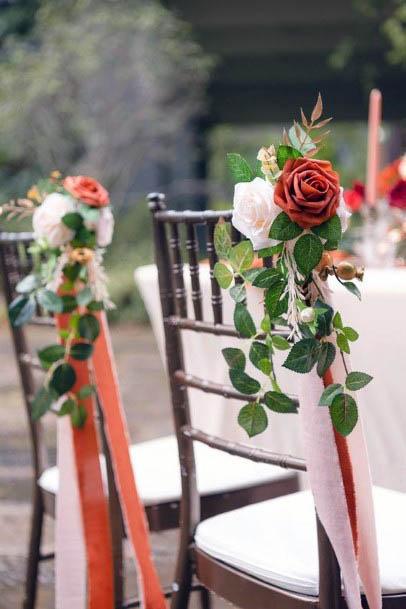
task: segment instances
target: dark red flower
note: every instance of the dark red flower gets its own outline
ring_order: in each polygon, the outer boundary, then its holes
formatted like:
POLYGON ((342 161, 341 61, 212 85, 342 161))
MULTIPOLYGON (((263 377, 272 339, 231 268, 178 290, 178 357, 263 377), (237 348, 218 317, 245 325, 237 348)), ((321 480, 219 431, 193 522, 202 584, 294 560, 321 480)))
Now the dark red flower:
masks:
POLYGON ((395 207, 401 209, 406 209, 406 180, 399 180, 392 189, 388 192, 389 204, 391 207, 395 207))
POLYGON ((354 181, 352 189, 348 189, 344 191, 344 199, 347 206, 352 212, 357 212, 361 207, 365 200, 365 187, 363 183, 359 181, 354 181))

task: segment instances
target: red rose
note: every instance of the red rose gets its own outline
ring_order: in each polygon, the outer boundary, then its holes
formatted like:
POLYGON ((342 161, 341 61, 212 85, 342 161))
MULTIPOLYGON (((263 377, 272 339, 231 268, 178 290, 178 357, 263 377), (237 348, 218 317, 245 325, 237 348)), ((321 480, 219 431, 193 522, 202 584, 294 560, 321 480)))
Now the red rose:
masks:
POLYGON ((365 187, 363 183, 359 181, 355 181, 352 188, 344 191, 344 199, 347 206, 352 212, 357 212, 361 207, 365 200, 365 187))
POLYGON ((340 199, 340 186, 338 174, 333 170, 330 161, 312 160, 304 158, 290 159, 285 163, 281 176, 275 186, 274 197, 275 203, 284 210, 291 219, 303 228, 310 228, 321 224, 331 218, 336 213, 340 199))
POLYGON ((390 206, 402 209, 406 209, 406 180, 401 180, 388 192, 389 204, 390 206))
POLYGON ((103 207, 109 205, 109 195, 106 189, 95 179, 87 176, 69 176, 64 179, 63 184, 64 188, 75 198, 92 207, 103 207))

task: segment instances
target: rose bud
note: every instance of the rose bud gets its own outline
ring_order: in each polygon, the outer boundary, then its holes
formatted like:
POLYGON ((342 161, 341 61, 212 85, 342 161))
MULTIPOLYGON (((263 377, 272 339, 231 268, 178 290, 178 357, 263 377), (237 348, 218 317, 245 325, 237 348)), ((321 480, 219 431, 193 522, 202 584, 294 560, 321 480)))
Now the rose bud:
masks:
POLYGON ((356 275, 356 269, 354 265, 350 262, 346 261, 341 261, 336 268, 336 272, 339 278, 345 280, 349 280, 353 279, 356 275))
POLYGON ((303 323, 308 324, 312 323, 315 319, 315 312, 313 308, 311 307, 307 307, 300 312, 300 319, 303 323))

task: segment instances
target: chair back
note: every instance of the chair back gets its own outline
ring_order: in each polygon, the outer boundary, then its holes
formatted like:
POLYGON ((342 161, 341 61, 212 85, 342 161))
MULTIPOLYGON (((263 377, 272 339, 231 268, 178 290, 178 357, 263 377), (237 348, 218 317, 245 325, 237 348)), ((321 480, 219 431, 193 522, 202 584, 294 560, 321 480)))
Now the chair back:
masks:
MULTIPOLYGON (((33 421, 31 417, 31 403, 38 385, 34 375, 42 370, 41 365, 30 349, 26 326, 16 327, 10 324, 10 328, 16 360, 22 387, 32 446, 33 465, 37 479, 48 465, 47 451, 43 438, 43 427, 41 421, 33 421)), ((33 268, 33 258, 30 248, 33 242, 33 234, 24 232, 16 233, 0 232, 0 269, 3 281, 3 288, 7 307, 18 294, 16 290, 17 285, 33 268)), ((38 309, 35 315, 27 325, 36 326, 54 326, 53 320, 38 309)))
MULTIPOLYGON (((288 455, 275 453, 208 434, 192 426, 188 398, 188 387, 246 402, 256 402, 257 395, 247 396, 228 386, 190 375, 185 369, 181 332, 186 331, 237 338, 241 338, 233 326, 224 323, 222 293, 214 275, 214 266, 217 260, 214 244, 214 229, 220 219, 231 220, 232 211, 175 211, 166 209, 165 195, 153 192, 148 198, 153 220, 154 243, 164 330, 167 366, 175 427, 178 444, 182 486, 180 550, 178 556, 177 575, 181 577, 184 561, 193 538, 195 529, 200 519, 200 499, 196 482, 196 468, 193 441, 199 441, 214 448, 255 461, 301 471, 306 471, 305 461, 288 455), (204 319, 203 312, 199 260, 199 246, 203 244, 203 258, 208 258, 210 269, 210 295, 212 314, 210 319, 204 319), (190 275, 190 295, 187 290, 183 274, 188 271, 190 275), (200 226, 205 238, 200 239, 196 228, 200 226), (188 301, 192 303, 193 312, 188 310, 188 301)), ((320 582, 320 607, 338 608, 341 596, 339 569, 332 547, 320 522, 317 517, 320 582)), ((236 244, 244 238, 233 226, 231 232, 232 245, 236 244)), ((272 259, 264 259, 264 266, 272 266, 272 259)), ((279 334, 286 337, 288 332, 281 330, 279 334)))

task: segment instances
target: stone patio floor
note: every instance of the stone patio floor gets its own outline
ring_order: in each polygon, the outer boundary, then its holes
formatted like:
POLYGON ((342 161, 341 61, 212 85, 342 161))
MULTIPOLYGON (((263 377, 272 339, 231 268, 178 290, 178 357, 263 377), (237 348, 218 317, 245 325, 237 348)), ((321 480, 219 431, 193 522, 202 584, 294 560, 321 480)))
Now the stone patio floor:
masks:
MULTIPOLYGON (((21 609, 30 508, 31 470, 31 457, 26 418, 7 324, 4 320, 0 325, 0 357, 1 364, 0 387, 0 609, 21 609)), ((152 333, 149 327, 126 324, 112 327, 112 336, 123 397, 132 441, 141 441, 170 433, 172 429, 168 390, 164 373, 152 333)), ((169 583, 171 579, 177 540, 176 531, 153 535, 153 546, 155 558, 163 584, 169 583)), ((42 564, 37 609, 54 609, 53 587, 53 568, 51 563, 42 564)), ((55 422, 52 416, 46 417, 46 431, 51 457, 55 455, 54 427, 55 422)), ((47 339, 43 330, 36 329, 32 337, 34 344, 46 344, 53 341, 52 329, 47 339)), ((135 590, 135 572, 131 561, 127 561, 128 594, 132 595, 135 590)), ((48 520, 45 529, 45 549, 52 549, 53 533, 53 522, 48 520)))

